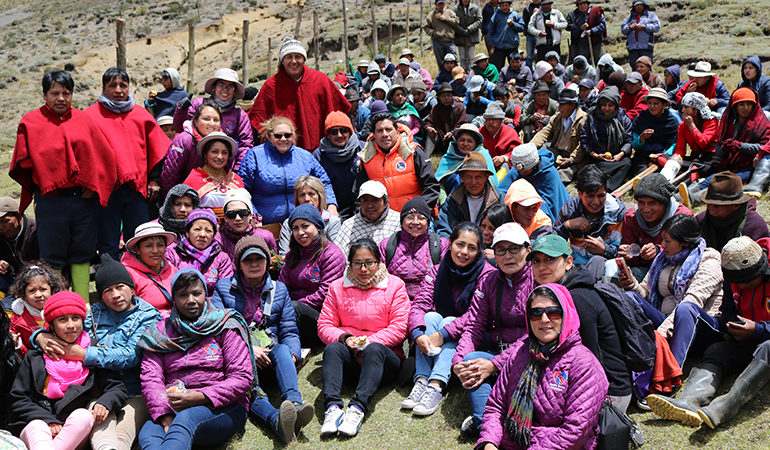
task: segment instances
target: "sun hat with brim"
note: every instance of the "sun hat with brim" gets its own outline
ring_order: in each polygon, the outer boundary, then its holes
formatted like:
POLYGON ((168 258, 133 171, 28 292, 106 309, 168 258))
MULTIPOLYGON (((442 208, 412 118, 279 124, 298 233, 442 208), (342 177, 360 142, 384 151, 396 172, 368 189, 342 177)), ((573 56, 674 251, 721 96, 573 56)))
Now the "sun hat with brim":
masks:
POLYGON ((163 228, 163 226, 156 222, 147 222, 136 227, 135 234, 125 245, 129 251, 135 251, 137 246, 141 240, 150 237, 163 237, 166 241, 167 246, 171 245, 177 238, 176 233, 167 231, 163 228))
POLYGON ((659 87, 655 87, 650 89, 648 94, 642 97, 645 101, 649 98, 653 98, 658 99, 666 103, 670 103, 670 100, 665 90, 659 87))
POLYGON ((401 90, 403 91, 404 95, 408 95, 408 90, 405 86, 395 84, 397 85, 394 85, 389 89, 387 93, 387 97, 386 97, 388 101, 392 101, 392 98, 396 91, 401 90))
POLYGON ((463 172, 476 171, 485 172, 489 176, 494 175, 489 169, 485 158, 480 152, 472 151, 465 156, 459 169, 455 170, 458 174, 463 172))
POLYGON ((477 126, 470 123, 465 123, 460 126, 452 131, 455 142, 461 134, 466 133, 471 135, 475 141, 477 147, 483 143, 483 137, 480 132, 477 126))
POLYGON ((527 261, 531 261, 533 258, 535 253, 542 253, 550 257, 569 256, 571 255, 571 249, 567 241, 562 237, 557 234, 549 234, 538 237, 532 244, 531 252, 526 257, 527 261))
POLYGON ((456 66, 458 67, 453 68, 451 73, 453 81, 456 81, 461 79, 465 76, 465 72, 463 68, 460 66, 456 66))
POLYGON ((408 48, 403 48, 405 49, 402 49, 401 53, 399 56, 399 57, 403 57, 408 55, 410 56, 414 56, 413 52, 408 48))
POLYGON ((534 95, 535 93, 542 92, 549 92, 549 94, 551 90, 547 83, 541 80, 538 80, 535 84, 532 90, 532 94, 534 95))
POLYGON ((747 202, 750 197, 743 193, 743 187, 741 178, 737 175, 728 171, 724 171, 714 175, 710 181, 708 188, 701 196, 702 201, 707 204, 720 205, 739 205, 747 202))
POLYGON ((711 64, 706 61, 700 61, 696 63, 696 64, 693 70, 688 70, 687 75, 691 77, 704 77, 713 76, 716 74, 710 70, 712 70, 711 64))
POLYGON ((222 68, 217 70, 212 78, 208 79, 205 85, 204 91, 209 94, 214 95, 214 89, 217 82, 221 80, 235 83, 235 93, 234 98, 238 100, 243 98, 245 93, 245 88, 239 80, 238 74, 234 70, 227 68, 222 68))
POLYGON ((357 68, 358 67, 368 67, 370 63, 368 60, 359 60, 357 68))
POLYGON ((440 84, 437 90, 437 94, 447 93, 452 93, 454 92, 450 84, 446 82, 440 84))
POLYGON ((488 56, 483 53, 479 53, 474 57, 473 62, 475 64, 483 60, 488 60, 488 56))
POLYGON ((156 120, 159 126, 170 125, 174 124, 173 123, 173 117, 165 115, 157 118, 156 120))
POLYGON ((223 132, 215 131, 204 137, 199 141, 196 147, 196 151, 199 156, 203 157, 202 150, 207 142, 216 140, 224 143, 228 146, 230 154, 229 157, 231 158, 235 156, 237 152, 238 146, 235 140, 234 140, 223 132))
POLYGON ((517 223, 510 222, 503 224, 494 231, 492 247, 493 246, 500 242, 509 242, 518 245, 529 245, 530 241, 526 231, 517 223))

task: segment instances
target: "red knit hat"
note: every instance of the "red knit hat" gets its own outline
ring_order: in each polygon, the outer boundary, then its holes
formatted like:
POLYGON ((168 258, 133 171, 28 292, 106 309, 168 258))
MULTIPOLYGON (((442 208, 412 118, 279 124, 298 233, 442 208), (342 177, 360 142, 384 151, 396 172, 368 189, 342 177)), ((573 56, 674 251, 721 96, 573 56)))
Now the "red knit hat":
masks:
POLYGON ((750 88, 746 87, 741 87, 734 92, 732 96, 731 102, 731 106, 741 102, 748 101, 757 104, 757 97, 755 91, 750 88))
POLYGON ((44 320, 49 323, 57 318, 67 314, 76 314, 80 316, 85 320, 86 313, 87 309, 85 300, 77 293, 69 291, 61 291, 48 298, 45 303, 43 313, 44 320))
POLYGON ((344 113, 340 111, 333 111, 326 116, 325 122, 324 133, 328 133, 330 129, 338 127, 343 127, 348 128, 352 133, 353 129, 352 123, 349 117, 344 113))

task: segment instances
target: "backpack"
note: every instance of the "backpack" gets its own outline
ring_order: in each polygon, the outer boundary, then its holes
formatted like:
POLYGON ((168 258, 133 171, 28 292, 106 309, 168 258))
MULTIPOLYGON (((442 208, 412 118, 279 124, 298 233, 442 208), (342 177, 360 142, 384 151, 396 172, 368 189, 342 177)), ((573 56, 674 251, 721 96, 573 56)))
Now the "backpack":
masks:
MULTIPOLYGON (((439 265, 441 258, 441 247, 440 236, 433 232, 429 232, 428 237, 429 249, 433 265, 439 265)), ((390 238, 386 247, 385 261, 386 267, 389 266, 395 254, 398 245, 401 239, 400 235, 400 231, 396 231, 390 238)))
POLYGON ((655 329, 651 321, 647 318, 639 307, 621 288, 613 284, 599 281, 594 284, 593 288, 600 296, 609 310, 615 327, 618 334, 622 350, 622 355, 614 355, 625 361, 628 368, 635 372, 642 372, 653 368, 656 356, 656 343, 654 333, 655 329))

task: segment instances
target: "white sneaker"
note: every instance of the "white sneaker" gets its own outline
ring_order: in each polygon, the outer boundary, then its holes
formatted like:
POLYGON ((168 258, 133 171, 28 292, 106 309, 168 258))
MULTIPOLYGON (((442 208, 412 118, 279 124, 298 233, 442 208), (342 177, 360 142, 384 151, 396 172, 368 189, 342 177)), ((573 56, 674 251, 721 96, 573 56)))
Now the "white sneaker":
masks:
POLYGON ((408 397, 400 403, 401 408, 409 410, 413 409, 419 402, 421 398, 425 392, 428 385, 424 380, 420 379, 414 385, 408 397))
POLYGON ((342 409, 338 407, 330 407, 325 411, 324 420, 321 430, 321 435, 328 435, 337 433, 344 414, 342 409))
POLYGON ((413 413, 418 416, 428 416, 434 413, 443 400, 443 395, 440 389, 433 386, 428 386, 422 396, 420 400, 413 410, 413 413))
POLYGON ((356 435, 359 430, 365 414, 356 407, 348 406, 338 430, 340 433, 351 437, 356 435))

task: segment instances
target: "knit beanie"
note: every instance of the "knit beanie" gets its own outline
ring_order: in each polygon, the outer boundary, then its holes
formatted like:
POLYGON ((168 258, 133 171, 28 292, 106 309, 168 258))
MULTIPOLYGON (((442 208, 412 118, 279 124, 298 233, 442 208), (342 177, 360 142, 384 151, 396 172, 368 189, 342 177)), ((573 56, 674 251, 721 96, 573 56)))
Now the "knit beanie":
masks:
POLYGON ((370 107, 371 117, 373 117, 377 114, 381 113, 388 112, 387 107, 384 101, 380 100, 376 100, 372 102, 370 107))
POLYGON ((502 103, 495 101, 496 102, 489 103, 483 115, 483 119, 505 119, 505 113, 502 108, 502 103))
POLYGON ((48 298, 45 303, 43 313, 44 320, 49 323, 61 316, 69 314, 75 314, 80 316, 85 320, 87 309, 85 300, 77 293, 69 291, 61 291, 48 298))
POLYGON ((406 202, 402 208, 400 215, 400 220, 402 223, 409 214, 416 213, 422 214, 426 219, 430 220, 431 216, 431 209, 425 200, 422 196, 417 196, 406 202))
POLYGON ((650 57, 645 55, 642 55, 637 58, 636 62, 638 63, 642 63, 647 66, 651 68, 652 68, 652 61, 650 57))
POLYGON ((732 95, 730 104, 731 106, 744 101, 751 102, 755 104, 757 103, 757 96, 755 91, 750 88, 746 87, 741 87, 736 90, 732 95))
POLYGON ((301 54, 307 60, 307 54, 305 48, 301 42, 295 39, 289 37, 285 37, 281 44, 279 55, 279 65, 281 61, 282 63, 284 57, 290 54, 294 53, 301 54))
POLYGON ((306 220, 316 225, 320 229, 324 229, 325 224, 320 213, 316 207, 310 204, 303 204, 296 207, 289 216, 289 225, 290 229, 295 220, 300 219, 306 220))
POLYGON ((350 118, 344 113, 340 111, 331 111, 327 116, 325 120, 324 129, 324 133, 328 133, 329 129, 340 127, 346 128, 353 131, 353 127, 350 118))
POLYGON ((267 244, 261 237, 254 235, 242 237, 236 244, 234 250, 234 257, 233 261, 235 264, 237 270, 240 271, 240 262, 245 252, 251 248, 256 248, 260 249, 266 258, 269 258, 270 252, 267 244))
POLYGON ((116 261, 108 254, 101 254, 101 263, 96 271, 95 278, 96 290, 100 299, 105 290, 109 287, 118 284, 124 284, 134 289, 135 287, 133 280, 125 267, 121 263, 116 261))
POLYGON ((513 149, 511 153, 511 162, 513 166, 517 171, 534 169, 540 161, 537 146, 531 143, 527 143, 518 146, 513 149))
POLYGON ((672 196, 675 191, 675 187, 669 182, 663 174, 659 173, 653 173, 641 178, 634 190, 634 199, 638 200, 643 197, 649 197, 656 201, 665 205, 668 205, 672 196))
POLYGON ((553 70, 553 67, 548 62, 544 61, 538 61, 535 67, 535 79, 538 80, 545 76, 548 72, 553 70))
POLYGON ((723 248, 721 254, 721 264, 723 271, 725 281, 732 283, 746 283, 751 281, 762 275, 770 275, 770 270, 767 257, 760 246, 752 239, 746 235, 731 239, 727 242, 723 248))
POLYGON ((218 221, 215 213, 211 209, 205 208, 200 208, 192 211, 188 217, 186 221, 186 230, 190 229, 192 223, 197 220, 202 219, 209 221, 213 226, 215 234, 217 231, 217 227, 218 221))

